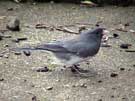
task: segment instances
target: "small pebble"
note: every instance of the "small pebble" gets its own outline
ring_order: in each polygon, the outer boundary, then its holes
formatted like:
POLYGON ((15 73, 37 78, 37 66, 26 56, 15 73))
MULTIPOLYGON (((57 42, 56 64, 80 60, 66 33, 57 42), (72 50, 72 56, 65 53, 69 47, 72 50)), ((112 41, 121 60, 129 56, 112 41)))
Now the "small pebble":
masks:
POLYGON ((21 52, 16 52, 13 54, 17 55, 21 55, 21 52))
POLYGON ((114 87, 111 89, 115 90, 117 88, 114 87))
POLYGON ((6 28, 12 31, 20 31, 20 20, 16 17, 12 17, 6 27, 8 27, 6 28))
POLYGON ((46 90, 52 90, 54 88, 50 86, 51 87, 47 87, 46 90))
POLYGON ((27 50, 24 50, 23 52, 26 56, 30 56, 31 54, 31 52, 27 50))
POLYGON ((130 44, 122 44, 121 43, 120 48, 127 49, 131 46, 133 45, 130 44))
POLYGON ((39 72, 46 72, 51 71, 46 67, 42 67, 44 68, 40 68, 35 71, 39 72))
POLYGON ((4 47, 9 47, 9 44, 5 44, 4 47))
POLYGON ((111 98, 114 98, 114 95, 112 95, 111 98))
POLYGON ((102 101, 102 99, 100 99, 97 101, 102 101))
POLYGON ((34 83, 33 85, 32 83, 31 87, 35 87, 34 83))
POLYGON ((119 75, 116 73, 112 73, 111 72, 110 77, 117 77, 119 75))
POLYGON ((131 71, 130 67, 128 70, 129 71, 131 71))
POLYGON ((26 78, 25 80, 24 78, 24 82, 27 82, 26 78))
POLYGON ((11 7, 6 9, 9 11, 11 11, 15 10, 11 7))
POLYGON ((118 38, 120 36, 116 33, 114 33, 113 36, 114 38, 118 38))
POLYGON ((5 58, 9 58, 9 56, 10 55, 6 54, 2 56, 5 58))
POLYGON ((122 99, 126 99, 124 96, 122 99))
POLYGON ((32 101, 37 101, 37 97, 35 96, 33 96, 32 99, 32 101))
POLYGON ((5 54, 0 54, 0 57, 3 57, 4 55, 5 54))
POLYGON ((125 23, 124 26, 130 26, 130 24, 129 23, 125 23))
POLYGON ((4 79, 2 78, 0 78, 0 81, 4 81, 4 79))
POLYGON ((87 85, 84 83, 80 85, 80 87, 85 88, 87 88, 87 85))
POLYGON ((124 71, 126 69, 124 68, 120 68, 121 71, 124 71))
POLYGON ((97 27, 101 26, 97 23, 97 24, 94 25, 97 27))
POLYGON ((102 83, 104 81, 100 80, 99 79, 98 83, 102 83))

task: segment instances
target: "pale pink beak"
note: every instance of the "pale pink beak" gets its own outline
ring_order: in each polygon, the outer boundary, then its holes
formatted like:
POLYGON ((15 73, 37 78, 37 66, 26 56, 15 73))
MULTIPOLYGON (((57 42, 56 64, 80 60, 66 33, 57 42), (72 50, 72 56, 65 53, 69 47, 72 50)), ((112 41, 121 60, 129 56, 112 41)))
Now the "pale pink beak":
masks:
POLYGON ((105 29, 104 31, 103 29, 103 33, 101 34, 103 34, 102 39, 103 42, 106 42, 108 39, 108 34, 111 32, 105 29))

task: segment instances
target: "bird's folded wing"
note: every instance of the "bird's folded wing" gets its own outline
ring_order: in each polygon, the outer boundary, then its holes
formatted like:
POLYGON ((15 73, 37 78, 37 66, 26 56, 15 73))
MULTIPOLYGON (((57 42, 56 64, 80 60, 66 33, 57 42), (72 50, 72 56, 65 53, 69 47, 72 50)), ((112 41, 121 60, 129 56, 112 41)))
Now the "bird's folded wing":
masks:
POLYGON ((44 45, 39 45, 35 47, 33 47, 37 50, 46 50, 54 52, 60 52, 71 53, 73 53, 69 51, 69 50, 62 46, 58 44, 42 44, 44 45))

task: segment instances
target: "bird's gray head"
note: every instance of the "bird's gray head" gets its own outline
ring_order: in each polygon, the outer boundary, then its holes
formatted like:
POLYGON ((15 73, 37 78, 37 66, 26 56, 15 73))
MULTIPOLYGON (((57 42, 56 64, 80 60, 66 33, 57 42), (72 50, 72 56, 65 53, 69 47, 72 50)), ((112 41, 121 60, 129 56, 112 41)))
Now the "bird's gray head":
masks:
POLYGON ((81 33, 81 37, 89 40, 90 39, 88 38, 93 39, 91 38, 99 40, 100 39, 101 41, 103 34, 104 36, 104 30, 106 29, 102 28, 94 28, 96 29, 89 30, 83 33, 81 33))

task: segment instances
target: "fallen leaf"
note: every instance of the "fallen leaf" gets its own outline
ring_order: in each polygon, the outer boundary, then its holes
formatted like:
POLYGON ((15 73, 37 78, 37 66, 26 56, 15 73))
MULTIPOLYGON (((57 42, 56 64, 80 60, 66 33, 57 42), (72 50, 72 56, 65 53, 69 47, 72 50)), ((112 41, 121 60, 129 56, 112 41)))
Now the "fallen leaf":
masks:
POLYGON ((90 1, 82 1, 81 4, 83 5, 90 6, 94 7, 92 6, 96 6, 98 5, 90 1))

